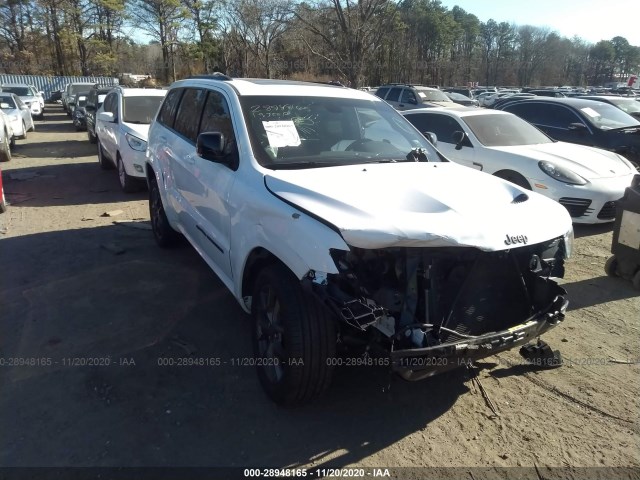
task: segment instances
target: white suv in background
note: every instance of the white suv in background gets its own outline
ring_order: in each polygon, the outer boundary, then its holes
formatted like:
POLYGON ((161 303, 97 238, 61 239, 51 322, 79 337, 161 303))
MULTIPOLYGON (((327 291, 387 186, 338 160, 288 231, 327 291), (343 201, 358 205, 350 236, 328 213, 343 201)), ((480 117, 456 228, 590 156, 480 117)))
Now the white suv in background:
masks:
POLYGON ((328 387, 334 366, 348 363, 336 351, 348 348, 353 365, 385 366, 408 380, 418 380, 529 342, 560 323, 567 307, 566 292, 552 279, 563 275, 563 262, 570 254, 573 237, 572 221, 564 206, 504 180, 449 162, 407 120, 383 100, 368 93, 343 87, 281 80, 235 79, 219 74, 174 82, 149 130, 146 167, 153 234, 160 247, 172 246, 181 232, 253 318, 253 342, 258 376, 268 396, 278 404, 293 405, 310 401, 328 387))
POLYGON ((12 93, 19 97, 22 102, 29 107, 33 118, 44 119, 44 92, 38 92, 34 85, 22 84, 5 84, 1 88, 2 92, 12 93))
POLYGON ((121 187, 126 192, 132 192, 140 189, 144 184, 145 174, 145 155, 149 125, 154 117, 163 98, 166 94, 166 90, 158 89, 130 88, 116 87, 106 96, 102 105, 97 112, 95 126, 95 130, 98 146, 98 158, 100 165, 103 169, 117 168, 121 187))

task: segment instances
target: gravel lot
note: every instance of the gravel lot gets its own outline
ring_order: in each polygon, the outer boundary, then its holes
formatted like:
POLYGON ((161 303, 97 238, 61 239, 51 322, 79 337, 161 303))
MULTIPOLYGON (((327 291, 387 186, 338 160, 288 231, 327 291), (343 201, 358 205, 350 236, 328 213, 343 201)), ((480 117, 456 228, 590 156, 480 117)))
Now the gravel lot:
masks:
MULTIPOLYGON (((571 304, 565 322, 543 338, 565 358, 565 367, 542 371, 522 364, 516 351, 485 359, 475 372, 462 369, 417 383, 407 383, 376 368, 341 368, 329 392, 316 404, 293 410, 278 409, 262 394, 253 367, 238 365, 238 359, 252 356, 248 318, 189 244, 168 252, 156 247, 149 229, 146 193, 122 194, 115 171, 100 171, 94 146, 87 141, 86 132, 77 132, 59 107, 50 107, 45 121, 36 122, 36 131, 17 144, 12 162, 1 164, 9 208, 0 221, 0 466, 199 467, 446 467, 485 467, 489 470, 469 470, 465 478, 482 478, 488 472, 504 474, 502 467, 537 467, 523 470, 531 478, 553 478, 550 472, 580 479, 584 472, 566 467, 634 467, 626 473, 637 479, 640 465, 639 383, 640 295, 627 281, 605 277, 603 266, 610 253, 612 226, 576 227, 576 252, 568 264, 565 284, 571 304), (196 361, 207 365, 177 365, 196 361)), ((395 471, 392 476, 420 478, 424 470, 395 471)))

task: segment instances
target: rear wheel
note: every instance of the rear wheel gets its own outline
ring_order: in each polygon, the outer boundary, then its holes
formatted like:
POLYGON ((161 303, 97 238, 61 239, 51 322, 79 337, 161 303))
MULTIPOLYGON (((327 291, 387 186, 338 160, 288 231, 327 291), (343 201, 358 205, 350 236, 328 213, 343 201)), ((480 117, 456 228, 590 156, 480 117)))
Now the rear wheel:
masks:
POLYGON ((5 134, 1 145, 0 146, 0 162, 7 162, 11 160, 11 154, 10 143, 7 135, 5 131, 5 134))
POLYGON ((150 216, 153 234, 157 244, 163 248, 168 248, 177 244, 180 238, 180 234, 173 229, 169 223, 163 206, 160 191, 155 178, 151 178, 149 188, 149 202, 150 216))
POLYGON ((87 126, 87 131, 88 139, 91 144, 96 144, 97 142, 97 137, 92 133, 88 127, 87 126))
POLYGON ((494 174, 496 176, 528 190, 532 190, 530 185, 526 178, 520 174, 516 172, 512 171, 501 171, 494 174))
POLYGON ((103 148, 100 142, 98 140, 98 159, 101 169, 106 170, 111 170, 114 168, 112 163, 106 158, 103 148))
POLYGON ((253 339, 258 377, 267 395, 277 404, 288 406, 300 405, 312 401, 329 387, 333 370, 330 360, 335 356, 336 346, 336 333, 335 324, 326 308, 302 290, 299 280, 285 266, 278 264, 273 264, 264 268, 259 274, 254 285, 252 301, 253 339))

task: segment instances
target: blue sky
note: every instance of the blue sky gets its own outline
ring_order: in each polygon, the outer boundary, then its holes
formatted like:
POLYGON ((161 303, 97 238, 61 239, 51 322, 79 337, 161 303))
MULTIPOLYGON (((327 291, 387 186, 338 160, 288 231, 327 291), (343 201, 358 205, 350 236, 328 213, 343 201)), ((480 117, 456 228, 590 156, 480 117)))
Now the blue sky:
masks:
POLYGON ((446 0, 441 0, 441 4, 449 9, 456 5, 475 15, 483 22, 492 18, 499 23, 503 21, 520 25, 530 25, 549 28, 563 36, 570 38, 576 35, 590 43, 595 43, 601 40, 609 40, 618 35, 626 38, 631 45, 640 46, 640 0, 446 0))

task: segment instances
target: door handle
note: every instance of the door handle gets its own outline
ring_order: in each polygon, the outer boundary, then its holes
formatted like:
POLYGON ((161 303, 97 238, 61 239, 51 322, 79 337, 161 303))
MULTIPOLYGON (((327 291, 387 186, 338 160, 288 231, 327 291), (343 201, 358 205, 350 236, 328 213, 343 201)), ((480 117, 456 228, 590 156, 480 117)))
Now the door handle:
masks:
POLYGON ((473 165, 480 168, 480 171, 484 170, 483 169, 483 165, 479 163, 475 162, 473 162, 473 165))

